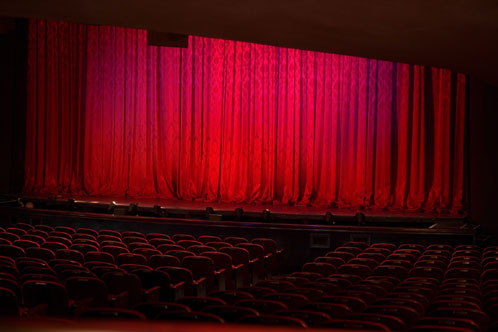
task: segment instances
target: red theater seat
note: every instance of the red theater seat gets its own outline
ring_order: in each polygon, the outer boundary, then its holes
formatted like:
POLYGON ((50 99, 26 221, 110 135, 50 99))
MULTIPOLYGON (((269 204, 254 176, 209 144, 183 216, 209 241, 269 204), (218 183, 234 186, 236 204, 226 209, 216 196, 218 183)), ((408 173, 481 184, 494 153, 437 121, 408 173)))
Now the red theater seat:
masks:
POLYGON ((239 301, 234 305, 251 308, 257 311, 261 314, 271 314, 282 310, 286 310, 289 308, 285 304, 277 301, 266 300, 258 299, 253 300, 243 300, 239 301))
POLYGON ((221 252, 213 251, 208 251, 200 254, 213 260, 215 270, 220 272, 224 274, 225 284, 224 289, 232 289, 243 286, 245 281, 249 277, 244 272, 241 266, 234 266, 232 263, 232 258, 227 254, 221 252))
POLYGON ((21 237, 18 235, 13 233, 5 232, 0 232, 0 238, 7 240, 12 243, 17 240, 20 240, 21 237))
POLYGON ((56 231, 61 232, 68 234, 72 236, 76 231, 74 228, 65 226, 57 226, 53 229, 56 231))
POLYGON ((203 245, 200 241, 194 240, 178 240, 180 241, 176 241, 176 244, 184 248, 185 249, 189 248, 190 246, 194 246, 203 245))
POLYGON ((112 298, 121 298, 124 304, 129 307, 133 307, 139 303, 144 299, 148 300, 147 295, 143 293, 142 288, 141 281, 138 276, 123 271, 118 269, 108 269, 108 271, 102 274, 101 278, 107 287, 108 291, 112 296, 112 298))
POLYGON ((6 288, 0 287, 0 316, 3 317, 7 316, 14 317, 20 317, 22 314, 18 297, 12 290, 6 288))
POLYGON ((55 259, 55 255, 51 250, 43 248, 34 247, 30 247, 25 250, 26 257, 30 257, 37 258, 43 260, 47 262, 53 259, 55 259))
POLYGON ((242 243, 246 243, 250 242, 245 238, 241 237, 226 237, 224 240, 224 242, 226 242, 232 245, 232 246, 236 246, 238 244, 242 243))
POLYGON ((209 306, 220 305, 227 305, 227 303, 223 300, 219 298, 211 297, 200 297, 186 296, 188 297, 184 297, 177 300, 176 303, 181 304, 187 306, 192 310, 190 311, 200 311, 209 306))
POLYGON ((352 259, 355 258, 355 255, 351 253, 347 252, 343 252, 331 251, 333 252, 328 252, 326 255, 326 257, 333 257, 342 259, 343 261, 347 263, 348 262, 352 259))
POLYGON ((365 312, 368 313, 387 315, 397 317, 401 319, 407 326, 411 325, 420 318, 420 314, 414 309, 410 307, 398 305, 372 305, 367 308, 365 312))
POLYGON ((94 262, 105 262, 113 264, 115 264, 115 260, 113 256, 109 253, 105 252, 99 252, 96 251, 92 252, 87 252, 85 256, 85 262, 93 261, 94 262))
POLYGON ((314 281, 323 278, 321 274, 320 273, 312 272, 308 272, 302 271, 300 272, 294 272, 289 275, 292 277, 294 277, 305 278, 311 281, 314 281))
POLYGON ((335 266, 331 264, 325 263, 313 262, 315 263, 305 263, 303 266, 303 272, 306 272, 319 273, 322 277, 326 277, 336 272, 336 270, 335 266))
POLYGON ((141 303, 135 306, 134 309, 140 312, 145 315, 149 319, 153 319, 159 315, 165 313, 175 311, 173 312, 178 312, 183 311, 187 312, 191 311, 189 307, 181 304, 169 302, 148 302, 146 303, 141 303))
MULTIPOLYGON (((56 253, 58 251, 56 250, 64 249, 68 249, 68 248, 65 244, 57 242, 47 241, 44 243, 43 243, 41 247, 44 248, 48 249, 56 253)), ((56 255, 57 257, 57 254, 56 255)))
POLYGON ((156 248, 160 251, 164 254, 165 254, 169 251, 174 250, 183 250, 185 249, 181 246, 174 244, 161 244, 156 248))
POLYGON ((283 303, 287 305, 289 309, 296 309, 309 303, 310 302, 308 298, 307 298, 303 295, 292 293, 273 293, 266 295, 261 299, 265 300, 269 300, 276 301, 283 303))
POLYGON ((195 240, 195 237, 191 235, 187 234, 174 234, 172 237, 172 239, 176 242, 183 240, 195 240))
POLYGON ((337 268, 341 265, 346 263, 345 262, 342 258, 337 257, 333 257, 321 256, 323 257, 319 257, 315 258, 314 262, 320 263, 324 263, 331 264, 336 268, 337 268))
POLYGON ((129 253, 128 249, 126 248, 121 247, 112 245, 103 245, 100 250, 102 252, 106 252, 110 254, 116 259, 120 254, 129 253))
POLYGON ((73 244, 75 240, 84 240, 97 241, 97 237, 91 234, 85 233, 80 233, 76 232, 78 233, 73 234, 72 238, 73 244))
POLYGON ((131 273, 139 277, 141 281, 144 292, 146 292, 145 298, 148 301, 171 301, 175 300, 175 294, 174 287, 169 276, 166 272, 157 270, 141 269, 134 269, 131 273))
POLYGON ((21 248, 16 246, 10 245, 0 245, 0 255, 3 256, 9 257, 13 259, 15 259, 19 257, 24 257, 25 255, 25 251, 21 248))
POLYGON ((150 257, 149 261, 149 265, 154 269, 165 266, 173 266, 180 267, 181 265, 181 261, 177 257, 170 255, 154 255, 150 257))
POLYGON ((75 250, 80 252, 84 255, 86 255, 88 252, 99 251, 99 249, 97 246, 88 244, 74 244, 74 242, 70 248, 71 250, 75 250))
POLYGON ((224 301, 229 305, 233 305, 237 302, 243 300, 248 300, 255 299, 255 298, 251 293, 239 290, 226 290, 222 291, 216 291, 209 293, 209 297, 219 298, 220 299, 224 301))
POLYGON ((198 312, 174 311, 170 311, 172 312, 167 312, 159 314, 155 319, 156 320, 179 321, 200 322, 224 324, 226 322, 222 318, 213 314, 198 312))
POLYGON ((21 237, 26 234, 27 234, 27 231, 23 229, 15 227, 9 227, 4 231, 7 233, 12 233, 18 235, 20 237, 21 237))
POLYGON ((78 317, 80 319, 89 319, 93 320, 100 319, 106 319, 111 320, 109 319, 128 320, 143 320, 143 321, 147 320, 147 317, 141 313, 137 311, 128 309, 120 308, 95 308, 93 309, 89 309, 81 313, 78 317))
POLYGON ((39 224, 41 225, 34 225, 33 229, 29 231, 39 230, 45 232, 47 234, 54 230, 55 229, 52 226, 44 225, 39 224))
POLYGON ((204 244, 205 245, 209 242, 222 242, 222 240, 220 237, 216 236, 207 235, 203 235, 198 237, 198 241, 204 244))
POLYGON ((353 312, 363 312, 367 307, 367 303, 363 300, 360 298, 349 296, 337 295, 333 295, 335 296, 328 296, 321 299, 320 298, 320 302, 329 303, 340 304, 345 305, 350 308, 353 312))
POLYGON ((102 244, 105 241, 119 242, 122 243, 122 241, 121 237, 117 235, 105 234, 99 233, 98 238, 97 236, 97 241, 102 244))
POLYGON ((124 243, 128 246, 132 243, 148 243, 145 237, 129 236, 128 237, 124 237, 122 238, 122 242, 124 243))
POLYGON ((355 257, 362 252, 362 249, 356 247, 352 247, 340 246, 335 249, 335 252, 347 252, 353 254, 355 257))
POLYGON ((187 250, 192 252, 197 255, 200 255, 205 252, 211 252, 216 251, 216 248, 211 247, 203 245, 193 245, 189 247, 188 248, 187 250))
POLYGON ((82 263, 84 262, 84 254, 79 251, 74 250, 70 249, 60 249, 56 251, 56 255, 57 259, 63 259, 75 261, 82 263))
POLYGON ((121 237, 121 233, 117 231, 111 230, 105 229, 107 230, 99 230, 98 235, 101 236, 105 236, 107 235, 116 237, 120 239, 121 237))
POLYGON ((237 289, 251 294, 256 298, 254 299, 260 299, 264 297, 264 296, 268 294, 277 292, 276 290, 268 287, 257 286, 254 286, 250 287, 243 287, 237 289))
POLYGON ((140 242, 132 242, 127 245, 128 250, 131 252, 135 251, 137 249, 150 249, 154 250, 157 248, 153 245, 148 243, 140 242))
POLYGON ((390 252, 394 251, 397 247, 395 244, 389 243, 373 243, 375 244, 371 244, 370 248, 380 248, 389 250, 390 252))
POLYGON ((415 324, 414 329, 418 326, 437 326, 442 329, 447 328, 459 328, 468 329, 468 331, 480 332, 480 327, 475 322, 469 319, 458 318, 444 317, 425 317, 418 320, 415 324))
POLYGON ((228 247, 232 247, 232 245, 226 242, 207 242, 206 245, 212 247, 213 247, 217 250, 220 250, 221 248, 228 247))
POLYGON ((234 323, 243 317, 251 315, 260 315, 256 310, 250 308, 232 305, 214 305, 212 306, 208 306, 203 309, 203 312, 213 314, 222 318, 225 322, 230 323, 234 323))
POLYGON ((281 316, 277 315, 252 315, 241 318, 236 323, 243 324, 252 324, 269 326, 273 325, 282 326, 287 326, 297 328, 308 328, 307 324, 302 320, 297 318, 281 316))
POLYGON ((372 274, 372 271, 369 266, 365 265, 355 264, 351 264, 347 263, 349 264, 344 264, 340 266, 337 270, 338 273, 343 274, 349 274, 356 275, 363 279, 367 277, 372 274))
POLYGON ((140 232, 131 231, 125 231, 121 233, 121 236, 124 240, 125 237, 129 237, 144 238, 145 240, 146 236, 142 233, 140 232))
POLYGON ((32 308, 38 305, 44 304, 47 305, 46 315, 53 316, 67 316, 71 309, 68 295, 64 286, 58 282, 54 281, 31 280, 24 283, 22 287, 23 302, 27 307, 32 308))
POLYGON ((148 265, 148 261, 146 257, 142 255, 131 253, 123 253, 118 255, 116 260, 116 264, 120 266, 127 264, 133 264, 148 265))
POLYGON ((392 331, 388 327, 382 324, 374 322, 370 322, 359 320, 334 319, 329 322, 322 325, 321 327, 326 328, 337 328, 351 330, 362 330, 383 331, 392 331))
POLYGON ((309 284, 305 284, 305 285, 310 287, 299 287, 295 288, 292 290, 292 294, 296 294, 305 296, 310 301, 317 301, 323 297, 333 294, 337 289, 334 288, 333 290, 329 291, 326 287, 331 285, 327 284, 324 285, 327 285, 323 288, 318 288, 320 287, 315 284, 321 284, 319 283, 307 283, 309 284))
POLYGON ((137 248, 133 250, 133 254, 138 254, 143 256, 149 261, 152 256, 156 255, 160 255, 162 254, 161 251, 155 249, 145 248, 137 248))
POLYGON ((150 244, 150 240, 155 239, 164 239, 171 240, 171 237, 169 235, 160 233, 148 233, 147 235, 146 233, 146 238, 149 242, 150 244))
POLYGON ((175 245, 175 243, 174 241, 170 239, 160 238, 151 238, 148 240, 150 245, 152 245, 157 248, 161 245, 175 245))
POLYGON ((183 284, 184 290, 184 295, 187 296, 197 295, 200 296, 205 296, 207 293, 206 288, 206 284, 204 279, 200 280, 194 280, 192 273, 189 269, 181 267, 166 266, 168 267, 160 267, 156 270, 166 272, 170 276, 172 283, 174 287, 181 287, 183 284))
POLYGON ((345 316, 344 319, 362 321, 373 322, 381 324, 386 326, 394 331, 400 331, 405 330, 406 324, 399 318, 395 316, 389 315, 380 314, 366 313, 358 313, 345 316))

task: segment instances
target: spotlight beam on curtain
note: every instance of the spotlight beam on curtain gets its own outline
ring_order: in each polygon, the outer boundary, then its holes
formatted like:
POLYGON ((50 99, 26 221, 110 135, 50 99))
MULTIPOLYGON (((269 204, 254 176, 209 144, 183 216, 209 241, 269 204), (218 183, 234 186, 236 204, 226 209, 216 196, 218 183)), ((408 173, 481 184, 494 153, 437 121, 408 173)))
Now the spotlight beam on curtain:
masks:
POLYGON ((262 203, 268 202, 323 205, 334 203, 341 207, 364 207, 434 211, 456 211, 462 208, 465 98, 465 76, 441 69, 354 57, 191 36, 189 49, 147 46, 145 31, 125 28, 90 26, 48 21, 31 21, 29 42, 28 109, 25 179, 25 192, 32 194, 57 194, 153 197, 172 199, 262 203))

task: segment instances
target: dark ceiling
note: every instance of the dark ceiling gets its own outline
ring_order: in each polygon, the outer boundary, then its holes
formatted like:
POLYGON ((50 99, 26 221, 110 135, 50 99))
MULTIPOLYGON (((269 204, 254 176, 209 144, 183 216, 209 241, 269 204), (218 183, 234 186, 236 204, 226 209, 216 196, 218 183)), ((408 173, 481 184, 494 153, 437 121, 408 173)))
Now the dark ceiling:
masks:
POLYGON ((297 48, 330 52, 448 68, 477 77, 498 86, 498 1, 494 0, 403 0, 230 0, 184 0, 180 1, 150 0, 0 0, 0 15, 18 17, 33 17, 96 24, 128 26, 166 32, 224 38, 297 48))

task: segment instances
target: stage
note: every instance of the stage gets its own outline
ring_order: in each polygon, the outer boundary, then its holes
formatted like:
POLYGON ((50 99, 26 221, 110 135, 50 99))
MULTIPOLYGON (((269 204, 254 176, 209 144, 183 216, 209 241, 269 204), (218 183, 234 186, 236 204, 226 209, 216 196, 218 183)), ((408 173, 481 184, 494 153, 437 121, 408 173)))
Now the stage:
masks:
POLYGON ((414 227, 436 227, 447 225, 464 225, 467 218, 465 214, 455 216, 447 213, 395 210, 388 211, 383 209, 359 208, 338 208, 323 206, 315 206, 272 204, 254 204, 175 200, 170 200, 155 198, 140 198, 72 196, 58 196, 54 197, 42 196, 21 196, 23 203, 31 202, 42 207, 65 207, 71 199, 75 205, 84 210, 89 210, 93 208, 99 210, 113 208, 127 214, 131 203, 136 206, 136 215, 155 213, 160 209, 163 214, 156 216, 172 216, 179 217, 183 216, 188 219, 207 218, 229 221, 249 219, 253 221, 284 221, 298 223, 309 223, 326 221, 330 224, 350 221, 355 224, 359 213, 365 216, 363 222, 372 223, 388 223, 393 226, 397 224, 410 225, 414 227), (269 215, 272 220, 267 220, 269 215))
POLYGON ((25 197, 5 196, 0 208, 1 227, 9 227, 18 222, 55 226, 86 227, 96 229, 133 230, 145 233, 156 232, 172 234, 185 233, 195 235, 240 236, 248 238, 267 237, 275 239, 280 247, 286 250, 286 265, 293 269, 299 269, 302 264, 312 258, 322 255, 345 242, 350 241, 405 243, 418 243, 426 245, 434 243, 460 244, 475 243, 477 231, 474 226, 467 223, 465 217, 457 217, 416 213, 344 209, 337 209, 321 207, 237 204, 205 202, 194 202, 151 199, 134 199, 103 197, 25 197))

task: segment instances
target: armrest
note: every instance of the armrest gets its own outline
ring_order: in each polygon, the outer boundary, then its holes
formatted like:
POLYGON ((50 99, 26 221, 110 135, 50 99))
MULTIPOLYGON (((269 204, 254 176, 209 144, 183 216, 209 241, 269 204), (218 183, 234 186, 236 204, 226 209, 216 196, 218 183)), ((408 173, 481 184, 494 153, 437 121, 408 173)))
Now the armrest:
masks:
POLYGON ((204 277, 201 278, 193 281, 193 285, 195 286, 195 290, 196 296, 206 296, 207 294, 207 279, 204 277))
POLYGON ((253 260, 252 258, 249 262, 250 264, 254 264, 260 261, 260 259, 258 258, 254 258, 253 260))
POLYGON ((159 301, 160 295, 160 287, 158 286, 156 286, 149 289, 143 289, 142 291, 142 295, 144 302, 152 302, 159 301))
POLYGON ((116 307, 123 308, 127 307, 128 303, 128 291, 123 291, 123 292, 116 294, 109 294, 108 299, 108 301, 111 307, 116 307))
POLYGON ((183 281, 176 284, 171 284, 172 293, 172 297, 175 301, 180 298, 185 296, 185 281, 184 283, 183 281))
POLYGON ((235 287, 237 288, 245 286, 249 286, 250 282, 249 280, 250 278, 249 273, 250 275, 250 270, 248 265, 243 264, 240 264, 236 265, 232 265, 233 280, 235 281, 235 287))
POLYGON ((242 264, 239 264, 237 265, 232 265, 232 270, 236 270, 241 269, 246 265, 242 264))
POLYGON ((214 273, 217 284, 218 290, 226 290, 227 286, 226 281, 227 280, 226 269, 222 268, 224 269, 215 270, 214 273))
POLYGON ((21 316, 24 317, 28 317, 37 316, 46 315, 48 307, 48 305, 46 304, 39 304, 35 306, 30 308, 22 308, 21 311, 21 316))
POLYGON ((256 282, 265 277, 265 272, 264 261, 259 259, 260 258, 256 258, 251 260, 250 261, 250 272, 253 286, 256 282))
POLYGON ((93 299, 91 298, 84 298, 86 299, 75 300, 71 300, 69 301, 70 313, 73 317, 76 317, 83 312, 88 309, 93 301, 93 299))

